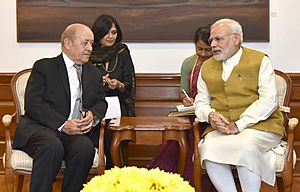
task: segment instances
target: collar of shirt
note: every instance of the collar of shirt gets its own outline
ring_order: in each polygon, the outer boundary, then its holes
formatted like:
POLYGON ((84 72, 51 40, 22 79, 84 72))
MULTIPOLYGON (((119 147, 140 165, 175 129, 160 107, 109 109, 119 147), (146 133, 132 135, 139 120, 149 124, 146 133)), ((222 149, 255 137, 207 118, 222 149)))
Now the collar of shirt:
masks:
POLYGON ((79 85, 78 76, 77 78, 76 68, 74 66, 75 63, 64 53, 62 53, 63 57, 66 67, 68 75, 68 77, 71 88, 71 90, 73 86, 74 86, 78 87, 79 85))
POLYGON ((62 53, 63 59, 65 63, 67 70, 70 71, 68 70, 75 68, 73 66, 75 63, 64 53, 62 53))
POLYGON ((243 51, 242 47, 240 47, 240 49, 231 57, 226 60, 222 62, 223 68, 222 78, 225 82, 228 79, 233 69, 236 65, 238 65, 239 62, 243 51))

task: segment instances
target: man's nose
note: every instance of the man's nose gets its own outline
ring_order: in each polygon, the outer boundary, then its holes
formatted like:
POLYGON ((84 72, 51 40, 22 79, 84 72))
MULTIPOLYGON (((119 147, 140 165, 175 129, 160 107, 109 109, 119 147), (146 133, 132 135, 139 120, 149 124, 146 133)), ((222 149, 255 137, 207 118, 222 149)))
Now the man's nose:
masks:
POLYGON ((213 38, 210 45, 211 48, 216 47, 217 44, 215 40, 213 38))
POLYGON ((89 51, 92 51, 93 47, 93 43, 89 42, 87 48, 89 51))

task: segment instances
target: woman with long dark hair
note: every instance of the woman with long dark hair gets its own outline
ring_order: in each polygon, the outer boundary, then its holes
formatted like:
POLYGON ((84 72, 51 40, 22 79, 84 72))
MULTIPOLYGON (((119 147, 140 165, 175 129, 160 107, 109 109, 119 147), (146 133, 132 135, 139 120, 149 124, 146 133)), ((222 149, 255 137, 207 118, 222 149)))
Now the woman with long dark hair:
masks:
MULTIPOLYGON (((103 78, 103 83, 106 95, 107 96, 118 96, 120 102, 121 112, 122 116, 135 116, 134 102, 135 100, 135 71, 130 52, 126 44, 122 43, 122 32, 120 27, 117 21, 113 16, 109 15, 100 15, 94 22, 92 28, 94 35, 94 45, 92 54, 90 58, 90 62, 95 65, 98 69, 103 78)), ((111 168, 113 166, 111 160, 110 153, 111 133, 106 128, 105 133, 105 152, 107 160, 107 168, 111 168)))

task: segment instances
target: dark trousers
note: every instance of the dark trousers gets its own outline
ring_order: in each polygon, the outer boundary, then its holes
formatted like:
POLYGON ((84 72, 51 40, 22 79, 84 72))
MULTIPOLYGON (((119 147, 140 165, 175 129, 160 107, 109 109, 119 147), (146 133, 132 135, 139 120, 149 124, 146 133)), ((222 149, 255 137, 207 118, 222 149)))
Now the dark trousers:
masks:
POLYGON ((95 152, 94 150, 93 143, 89 137, 91 135, 67 135, 63 133, 50 131, 52 130, 41 128, 41 130, 35 132, 30 138, 26 146, 21 149, 30 155, 33 159, 33 167, 30 185, 30 192, 52 192, 53 182, 61 166, 63 159, 65 162, 66 168, 64 174, 62 185, 62 192, 79 192, 83 187, 83 185, 86 181, 90 169, 92 165, 95 152))

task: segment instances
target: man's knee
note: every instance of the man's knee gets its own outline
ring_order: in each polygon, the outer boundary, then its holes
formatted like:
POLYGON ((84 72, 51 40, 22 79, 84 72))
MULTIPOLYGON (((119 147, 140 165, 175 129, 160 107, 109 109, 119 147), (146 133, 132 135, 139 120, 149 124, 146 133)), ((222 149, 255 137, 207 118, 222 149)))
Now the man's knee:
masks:
POLYGON ((60 160, 62 160, 64 155, 64 149, 63 144, 59 141, 61 140, 53 140, 50 142, 45 143, 37 148, 36 152, 37 156, 38 154, 42 154, 46 155, 47 158, 55 159, 60 160))
POLYGON ((93 156, 94 158, 94 153, 95 153, 92 141, 88 138, 87 137, 83 137, 83 138, 77 141, 75 145, 74 147, 73 145, 73 152, 78 154, 79 155, 84 157, 84 156, 88 157, 88 156, 92 158, 93 156))

